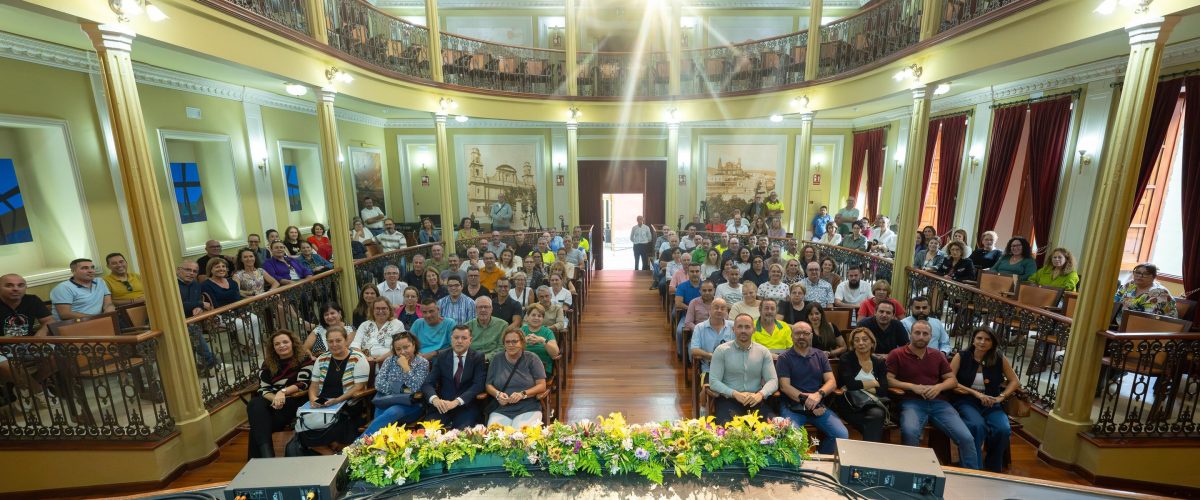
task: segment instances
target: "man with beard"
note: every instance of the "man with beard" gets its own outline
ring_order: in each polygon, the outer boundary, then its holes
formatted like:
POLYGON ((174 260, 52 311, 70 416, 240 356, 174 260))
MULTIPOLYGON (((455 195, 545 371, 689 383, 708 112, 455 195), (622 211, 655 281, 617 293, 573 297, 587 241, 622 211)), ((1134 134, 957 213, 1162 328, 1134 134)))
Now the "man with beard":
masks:
POLYGON ((895 320, 895 312, 893 304, 889 302, 879 303, 874 316, 860 320, 858 326, 870 329, 877 339, 875 353, 885 355, 899 347, 910 343, 909 336, 901 322, 895 320))
POLYGON ((718 284, 715 290, 716 296, 721 298, 730 304, 735 304, 742 301, 741 284, 739 280, 740 274, 731 261, 724 266, 724 278, 720 284, 718 284))
POLYGON ((759 311, 760 315, 752 338, 755 342, 768 348, 776 358, 780 353, 793 347, 791 326, 777 318, 777 302, 773 300, 760 300, 759 305, 759 311))
POLYGON ((846 280, 839 283, 834 298, 834 305, 837 307, 851 307, 856 308, 865 300, 871 297, 871 290, 869 285, 865 284, 861 281, 862 271, 860 267, 854 266, 848 268, 846 272, 846 280))
POLYGON ((918 322, 924 322, 928 324, 932 336, 929 347, 940 351, 949 356, 953 348, 950 338, 944 324, 940 319, 929 316, 931 309, 931 300, 925 296, 917 296, 910 303, 909 311, 911 315, 901 320, 901 323, 910 334, 918 322))
POLYGON ((751 411, 758 411, 763 418, 769 418, 775 415, 765 401, 779 386, 771 352, 765 347, 752 341, 755 320, 748 314, 739 314, 734 321, 734 341, 723 344, 716 348, 712 357, 710 369, 710 379, 711 389, 718 394, 715 404, 715 424, 724 425, 737 416, 745 415, 751 411))
POLYGON ((418 254, 412 257, 411 264, 412 262, 411 270, 404 274, 403 281, 406 283, 411 283, 419 288, 422 283, 424 283, 424 277, 425 263, 426 259, 424 255, 418 254))
POLYGON ((926 321, 917 321, 914 325, 911 344, 896 348, 889 353, 886 360, 888 383, 890 387, 904 390, 900 405, 899 423, 903 445, 919 446, 922 433, 927 422, 932 419, 934 425, 948 435, 958 445, 961 468, 980 469, 980 462, 973 436, 947 398, 947 393, 959 385, 947 357, 939 351, 927 348, 931 339, 930 330, 926 321))
POLYGON ((790 420, 799 428, 810 422, 825 434, 818 448, 818 453, 834 454, 836 439, 849 439, 848 431, 837 415, 824 404, 824 400, 837 386, 827 354, 823 351, 811 346, 813 330, 807 322, 799 322, 791 333, 792 348, 781 354, 776 362, 776 369, 779 379, 779 388, 785 397, 781 404, 781 415, 790 420))

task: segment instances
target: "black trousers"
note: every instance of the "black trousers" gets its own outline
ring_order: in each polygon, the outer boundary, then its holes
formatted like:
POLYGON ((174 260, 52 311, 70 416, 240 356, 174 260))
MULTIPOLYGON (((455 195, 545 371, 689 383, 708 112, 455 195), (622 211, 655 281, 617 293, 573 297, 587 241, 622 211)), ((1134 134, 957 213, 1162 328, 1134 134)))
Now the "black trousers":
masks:
POLYGON ((250 428, 249 435, 248 458, 263 458, 258 456, 258 451, 263 446, 273 446, 272 433, 284 430, 286 426, 295 420, 298 408, 307 401, 307 397, 295 397, 287 398, 284 407, 278 410, 271 407, 271 402, 256 392, 247 406, 247 415, 250 428))
POLYGON ((841 404, 836 410, 838 415, 853 427, 862 433, 863 440, 873 442, 882 442, 883 436, 883 429, 886 422, 884 410, 876 406, 870 407, 864 410, 855 410, 849 407, 849 405, 841 404))
POLYGON ((635 270, 650 270, 651 268, 650 243, 634 243, 633 246, 635 270))
POLYGON ((425 420, 439 420, 442 424, 444 428, 465 429, 483 423, 480 406, 477 402, 473 401, 456 408, 446 413, 442 414, 432 405, 426 405, 425 420))
POLYGON ((772 418, 777 415, 768 403, 766 397, 758 404, 754 406, 747 406, 740 403, 735 398, 722 396, 715 399, 715 422, 719 425, 723 425, 729 422, 735 417, 747 414, 753 411, 758 411, 759 417, 763 419, 767 419, 772 418))

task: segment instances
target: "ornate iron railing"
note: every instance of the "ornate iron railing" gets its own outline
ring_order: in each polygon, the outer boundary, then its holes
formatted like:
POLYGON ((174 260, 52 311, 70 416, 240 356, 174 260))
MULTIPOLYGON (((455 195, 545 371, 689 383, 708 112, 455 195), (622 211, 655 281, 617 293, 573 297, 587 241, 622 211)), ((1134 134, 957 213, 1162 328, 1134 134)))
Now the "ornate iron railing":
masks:
POLYGON ((832 76, 871 64, 919 42, 922 0, 884 0, 854 15, 822 27, 820 35, 821 41, 818 75, 823 78, 832 76))
MULTIPOLYGON (((577 79, 578 93, 583 96, 606 97, 622 97, 626 96, 639 97, 649 95, 649 90, 645 82, 647 69, 637 63, 639 55, 621 52, 588 52, 577 54, 577 79)), ((648 59, 661 60, 661 54, 647 54, 648 59)))
POLYGON ((810 245, 817 249, 819 258, 830 257, 838 264, 835 272, 844 277, 848 267, 856 266, 863 270, 863 280, 872 281, 883 279, 890 281, 893 279, 893 260, 877 255, 848 248, 809 241, 801 241, 801 251, 804 245, 810 245))
POLYGON ((308 15, 306 2, 302 0, 228 0, 228 3, 255 14, 277 24, 305 34, 308 34, 308 15))
POLYGON ((337 281, 342 270, 337 268, 292 284, 283 286, 260 295, 196 315, 186 322, 199 369, 201 391, 206 407, 211 410, 234 398, 240 391, 257 385, 259 372, 262 365, 264 344, 273 332, 284 329, 294 332, 303 340, 320 322, 320 306, 327 301, 337 301, 337 281))
MULTIPOLYGON (((354 264, 356 282, 359 290, 368 283, 379 283, 385 280, 384 271, 389 266, 397 266, 402 276, 413 268, 413 256, 420 255, 428 258, 431 249, 435 246, 442 246, 443 242, 434 242, 405 248, 362 259, 356 260, 354 264)), ((407 283, 408 285, 420 287, 421 283, 407 283)), ((351 304, 343 304, 348 307, 351 304)))
POLYGON ((565 52, 560 50, 512 46, 479 40, 442 32, 440 36, 442 49, 441 60, 445 82, 476 88, 540 95, 565 95, 567 91, 565 83, 565 52))
MULTIPOLYGON (((505 232, 500 234, 500 241, 508 248, 513 249, 517 257, 524 257, 536 247, 538 239, 548 231, 521 231, 519 232, 505 232)), ((455 252, 462 257, 467 256, 467 250, 471 247, 479 248, 481 257, 483 252, 493 240, 490 234, 482 232, 479 238, 470 240, 460 239, 455 240, 455 252)))
POLYGON ((325 0, 329 46, 340 51, 377 66, 408 76, 425 79, 431 79, 429 63, 428 32, 426 28, 387 14, 360 0, 325 0))
POLYGON ((968 21, 981 17, 986 14, 997 11, 1001 8, 1018 2, 1020 0, 941 0, 941 22, 939 28, 939 32, 950 30, 968 21))
POLYGON ((86 440, 155 441, 165 438, 175 430, 175 423, 168 410, 156 351, 162 332, 148 331, 136 334, 104 336, 0 337, 0 352, 11 375, 0 387, 0 441, 86 440))
POLYGON ((1200 333, 1140 333, 1103 331, 1098 333, 1106 342, 1100 379, 1098 410, 1091 432, 1096 437, 1117 438, 1147 437, 1160 438, 1200 438, 1200 414, 1196 412, 1200 398, 1200 333))
POLYGON ((681 89, 684 94, 706 94, 774 88, 804 81, 805 64, 808 41, 808 31, 802 31, 766 39, 737 44, 684 51, 681 58, 681 89))
POLYGON ((910 267, 906 269, 909 280, 909 296, 906 301, 919 296, 930 297, 933 308, 932 316, 940 318, 945 324, 957 351, 970 345, 972 329, 978 326, 989 326, 999 334, 1002 352, 1010 361, 1032 404, 1045 411, 1051 410, 1057 395, 1063 360, 1063 356, 1072 323, 1071 319, 1047 310, 1022 304, 937 275, 910 267))

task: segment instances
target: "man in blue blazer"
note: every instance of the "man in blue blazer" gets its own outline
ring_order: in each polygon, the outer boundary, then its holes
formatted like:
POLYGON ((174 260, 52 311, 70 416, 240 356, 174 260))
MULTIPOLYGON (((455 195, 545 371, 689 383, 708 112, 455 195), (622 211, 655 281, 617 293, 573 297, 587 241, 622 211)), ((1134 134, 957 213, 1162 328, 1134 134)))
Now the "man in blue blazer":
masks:
POLYGON ((427 414, 430 418, 440 420, 444 426, 459 429, 471 427, 482 422, 481 409, 476 397, 485 390, 485 380, 487 369, 486 360, 482 354, 470 349, 472 338, 470 327, 461 323, 453 329, 451 335, 451 348, 440 352, 433 358, 431 372, 422 387, 422 391, 428 399, 429 410, 427 414))

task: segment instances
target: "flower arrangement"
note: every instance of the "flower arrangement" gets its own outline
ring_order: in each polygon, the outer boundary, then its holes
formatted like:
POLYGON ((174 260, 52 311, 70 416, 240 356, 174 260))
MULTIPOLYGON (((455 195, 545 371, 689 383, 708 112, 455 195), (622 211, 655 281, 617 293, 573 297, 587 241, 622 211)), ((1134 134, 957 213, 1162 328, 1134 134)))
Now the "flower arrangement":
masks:
POLYGON ((755 413, 735 418, 724 426, 714 425, 712 417, 663 423, 627 424, 620 413, 613 413, 594 422, 586 420, 571 424, 560 423, 516 429, 497 425, 445 431, 437 421, 421 422, 421 428, 412 431, 391 425, 347 448, 352 477, 380 487, 420 480, 422 472, 437 471, 461 461, 473 462, 477 456, 490 455, 502 460, 504 468, 514 476, 530 476, 529 466, 541 467, 553 475, 568 476, 584 473, 598 476, 634 473, 661 484, 664 472, 670 469, 678 476, 702 474, 731 466, 745 467, 751 477, 768 465, 797 466, 808 457, 809 439, 805 431, 782 418, 763 420, 755 413))

